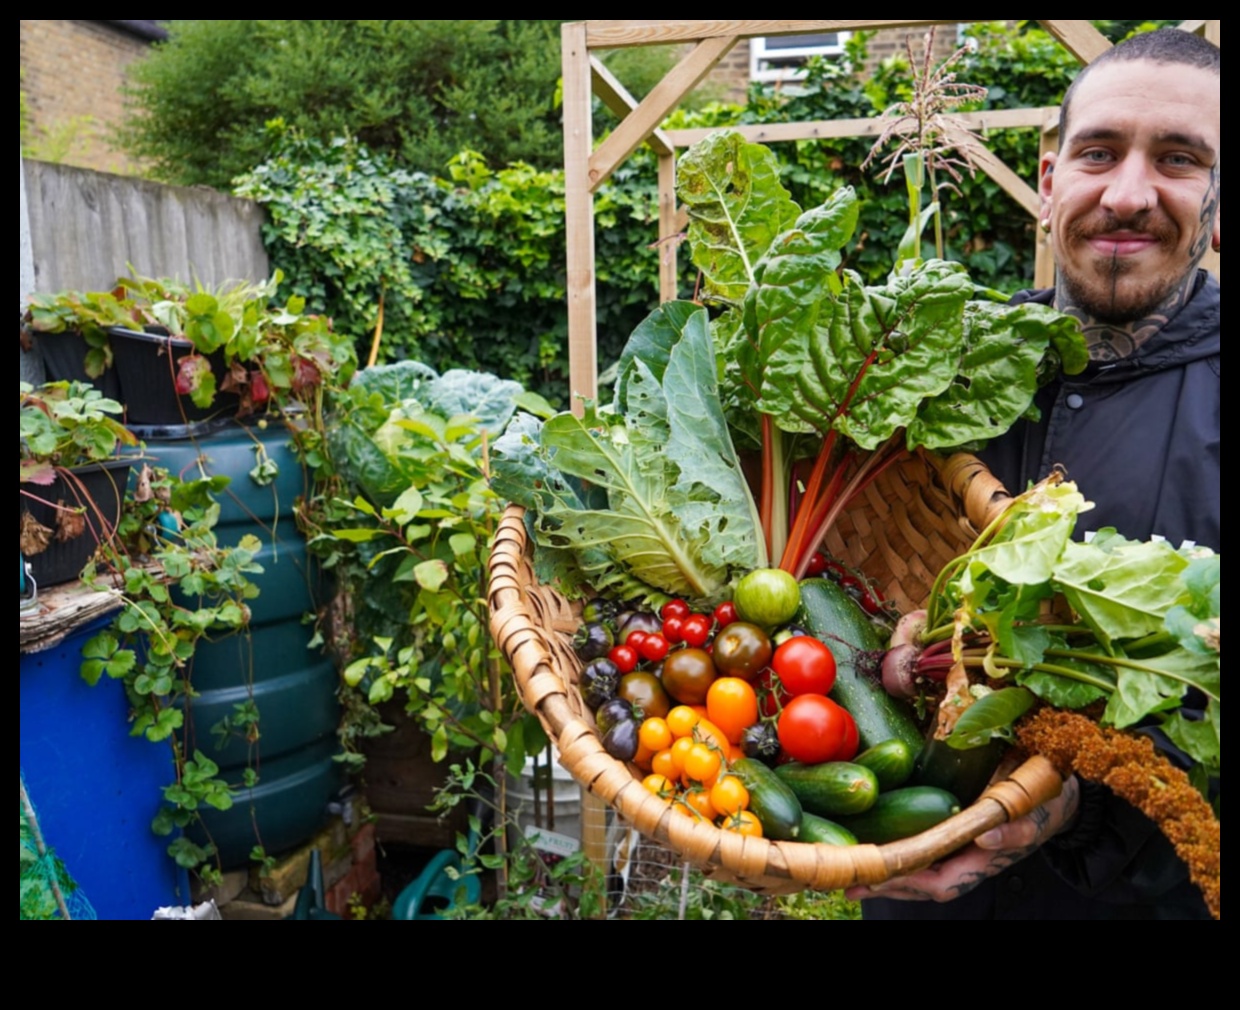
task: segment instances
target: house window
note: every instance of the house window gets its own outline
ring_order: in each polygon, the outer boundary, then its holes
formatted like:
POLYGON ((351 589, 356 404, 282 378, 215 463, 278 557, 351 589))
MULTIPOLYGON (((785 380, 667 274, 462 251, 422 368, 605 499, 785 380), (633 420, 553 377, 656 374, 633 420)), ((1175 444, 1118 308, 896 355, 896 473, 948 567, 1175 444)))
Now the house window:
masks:
POLYGON ((847 32, 833 32, 791 36, 757 37, 752 39, 750 49, 750 76, 753 81, 771 81, 794 80, 804 76, 804 63, 809 56, 841 57, 844 52, 844 45, 851 33, 847 32))

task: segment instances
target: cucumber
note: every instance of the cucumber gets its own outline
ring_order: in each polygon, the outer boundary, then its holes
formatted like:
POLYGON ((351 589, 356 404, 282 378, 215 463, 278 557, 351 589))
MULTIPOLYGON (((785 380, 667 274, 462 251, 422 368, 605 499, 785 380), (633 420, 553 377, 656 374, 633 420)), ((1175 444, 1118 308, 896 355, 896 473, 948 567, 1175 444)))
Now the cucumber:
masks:
POLYGON ((871 808, 879 796, 879 783, 873 771, 858 764, 847 762, 828 762, 811 765, 792 762, 775 767, 775 774, 792 789, 806 811, 825 817, 859 814, 871 808))
POLYGON ((750 794, 749 809, 758 819, 761 824, 764 837, 777 840, 795 840, 799 835, 803 812, 800 802, 791 788, 763 763, 754 759, 744 758, 731 763, 729 771, 740 779, 750 794))
POLYGON ((933 786, 950 792, 966 805, 972 804, 985 789, 1002 759, 1007 747, 1006 741, 995 738, 982 746, 963 750, 951 747, 947 742, 932 738, 927 741, 916 759, 912 782, 917 785, 933 786))
MULTIPOLYGON (((903 786, 913 773, 916 760, 916 753, 905 740, 894 738, 875 745, 851 759, 854 763, 870 769, 875 775, 882 791, 887 791, 903 786)), ((929 782, 917 784, 939 784, 929 782)))
POLYGON ((873 806, 867 812, 840 820, 841 825, 854 834, 860 842, 881 844, 909 837, 932 827, 958 812, 961 808, 955 796, 943 790, 927 786, 913 786, 881 794, 873 806))
POLYGON ((813 844, 846 845, 857 845, 857 838, 849 830, 834 822, 811 813, 803 813, 800 832, 797 841, 813 844))
POLYGON ((922 746, 923 736, 908 705, 886 693, 877 679, 858 669, 858 661, 868 654, 879 654, 886 645, 872 621, 840 585, 826 579, 809 579, 801 582, 801 605, 793 621, 830 646, 836 661, 836 679, 829 696, 849 711, 857 725, 861 749, 867 749, 891 739, 902 739, 916 754, 922 746))

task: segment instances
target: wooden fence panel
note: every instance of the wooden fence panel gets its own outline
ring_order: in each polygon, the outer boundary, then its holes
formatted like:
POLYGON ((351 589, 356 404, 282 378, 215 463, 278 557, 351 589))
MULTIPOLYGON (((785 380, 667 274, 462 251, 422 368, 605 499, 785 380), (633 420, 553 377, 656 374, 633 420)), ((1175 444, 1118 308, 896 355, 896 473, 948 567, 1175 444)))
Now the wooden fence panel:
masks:
POLYGON ((45 292, 72 289, 98 290, 128 271, 127 264, 143 275, 174 277, 186 282, 199 281, 209 289, 229 280, 263 280, 269 273, 269 262, 260 237, 262 209, 254 202, 233 198, 209 189, 172 187, 138 179, 28 160, 24 164, 34 268, 34 290, 45 292))

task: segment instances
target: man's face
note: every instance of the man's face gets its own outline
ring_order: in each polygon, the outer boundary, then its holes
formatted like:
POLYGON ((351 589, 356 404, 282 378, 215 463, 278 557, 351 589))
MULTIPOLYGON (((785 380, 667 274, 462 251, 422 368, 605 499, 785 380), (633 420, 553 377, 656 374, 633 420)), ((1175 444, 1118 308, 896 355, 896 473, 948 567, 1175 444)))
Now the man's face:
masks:
POLYGON ((1182 285, 1219 231, 1220 77, 1200 68, 1140 61, 1115 61, 1093 70, 1072 97, 1067 130, 1058 153, 1043 157, 1041 188, 1043 218, 1048 220, 1060 278, 1071 301, 1097 319, 1111 323, 1136 321, 1148 315, 1182 285))

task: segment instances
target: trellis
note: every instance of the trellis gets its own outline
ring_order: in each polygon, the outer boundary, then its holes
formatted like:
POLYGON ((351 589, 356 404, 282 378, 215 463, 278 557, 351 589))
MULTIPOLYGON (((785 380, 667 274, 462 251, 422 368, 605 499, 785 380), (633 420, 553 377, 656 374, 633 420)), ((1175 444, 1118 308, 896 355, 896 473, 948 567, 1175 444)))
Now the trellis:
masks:
MULTIPOLYGON (((593 195, 639 146, 648 145, 658 158, 659 239, 667 239, 684 230, 686 217, 675 201, 675 168, 677 152, 703 138, 709 130, 665 130, 660 123, 742 38, 875 29, 922 28, 971 22, 978 19, 926 19, 918 20, 590 20, 562 25, 564 146, 565 156, 568 324, 571 393, 589 397, 597 396, 597 347, 593 195), (671 43, 694 45, 641 102, 635 100, 595 54, 599 50, 671 43), (598 147, 593 144, 591 99, 595 94, 621 121, 598 147)), ((763 142, 877 136, 882 126, 874 119, 733 126, 750 141, 763 142)), ((1039 129, 1041 153, 1053 148, 1057 141, 1059 107, 975 112, 960 117, 967 126, 980 130, 1023 127, 1039 129)), ((1111 43, 1086 20, 1038 20, 1040 24, 1084 64, 1111 47, 1111 43)), ((990 151, 973 144, 969 150, 977 166, 1009 193, 1020 207, 1036 219, 1039 208, 1038 193, 990 151)), ((675 243, 667 242, 659 262, 660 300, 675 298, 677 271, 675 243)), ((1037 230, 1034 286, 1045 287, 1053 283, 1054 267, 1050 244, 1043 232, 1037 230)), ((1216 19, 1187 21, 1178 26, 1220 43, 1220 22, 1216 19)), ((1205 265, 1218 273, 1218 255, 1210 252, 1205 265)))
MULTIPOLYGON (((878 29, 919 28, 970 23, 979 19, 925 19, 919 20, 591 20, 562 25, 563 113, 566 202, 567 286, 570 381, 575 410, 581 408, 576 396, 596 398, 598 373, 593 195, 639 146, 648 145, 658 158, 659 239, 670 239, 685 229, 686 216, 675 204, 676 153, 703 138, 709 130, 667 130, 660 127, 665 118, 743 38, 878 29), (594 54, 596 50, 677 43, 694 46, 643 100, 637 101, 594 54), (591 98, 595 95, 620 119, 618 126, 595 148, 593 140, 591 98)), ((882 127, 875 119, 734 126, 748 140, 765 143, 800 140, 877 136, 882 127)), ((960 116, 967 126, 980 130, 1023 127, 1039 129, 1041 155, 1057 145, 1059 107, 979 112, 960 116)), ((1112 46, 1087 20, 1038 20, 1040 24, 1085 65, 1112 46)), ((972 160, 1036 220, 1039 209, 1038 193, 989 150, 971 145, 972 160)), ((605 849, 605 807, 583 789, 583 845, 590 857, 601 863, 605 849)), ((661 242, 659 276, 661 301, 675 297, 677 277, 675 242, 661 242)), ((1035 285, 1043 288, 1053 283, 1054 263, 1048 238, 1036 228, 1035 285)), ((1186 21, 1179 26, 1221 45, 1219 19, 1186 21)), ((1208 252, 1204 265, 1218 274, 1219 254, 1208 252)))

